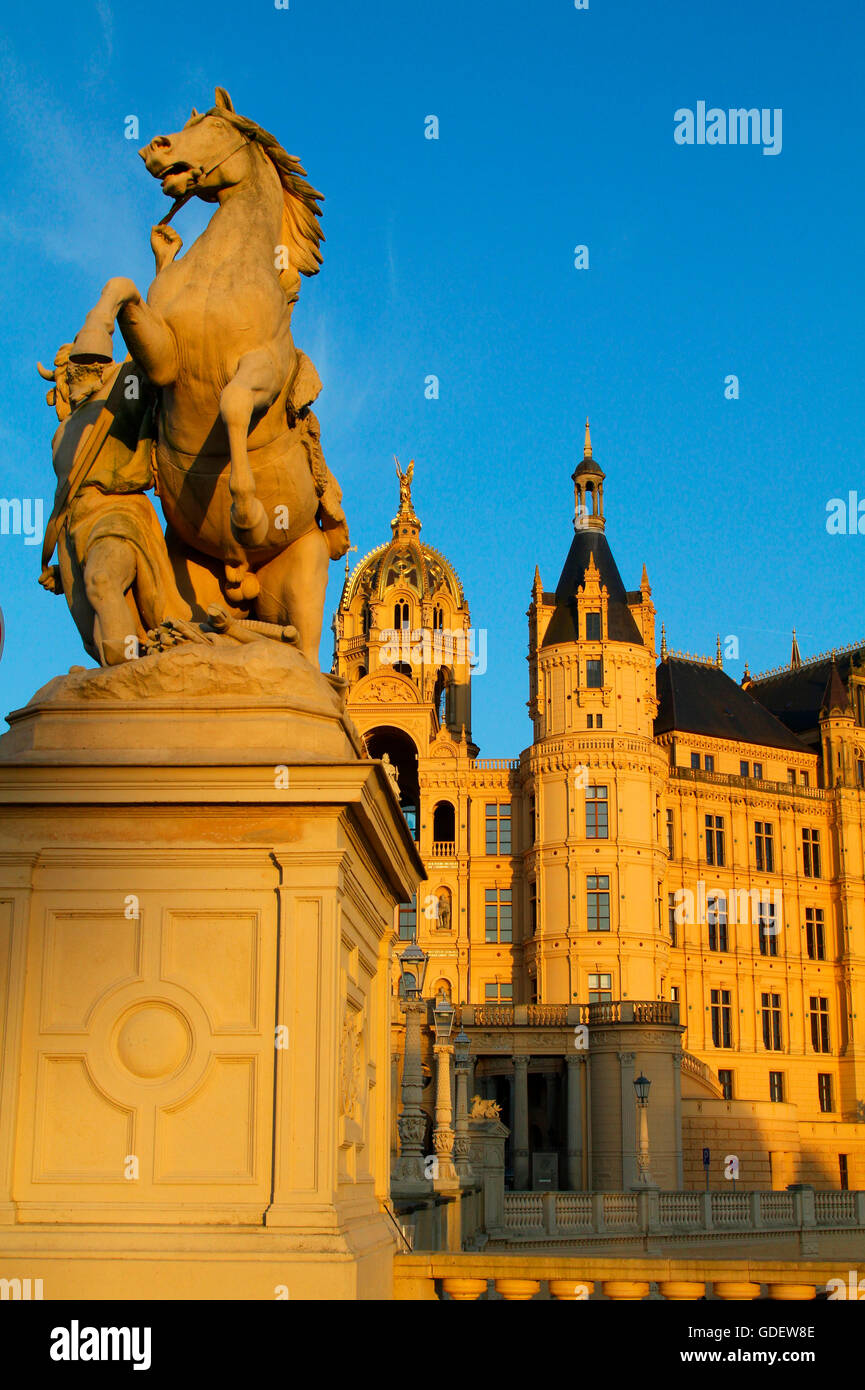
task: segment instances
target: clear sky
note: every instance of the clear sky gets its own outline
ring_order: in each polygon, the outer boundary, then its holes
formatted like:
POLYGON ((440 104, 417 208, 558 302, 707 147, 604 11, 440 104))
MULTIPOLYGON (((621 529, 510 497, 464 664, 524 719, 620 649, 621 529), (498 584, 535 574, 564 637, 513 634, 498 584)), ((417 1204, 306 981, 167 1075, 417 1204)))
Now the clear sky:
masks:
MULTIPOLYGON (((572 0, 439 0, 432 6, 401 0, 291 0, 287 11, 266 0, 48 3, 8 10, 0 43, 0 126, 3 142, 0 291, 5 353, 0 496, 53 499, 50 441, 55 422, 34 367, 74 335, 107 277, 127 273, 144 289, 153 275, 148 229, 168 207, 135 148, 212 104, 215 83, 299 157, 325 198, 323 273, 304 282, 294 321, 295 340, 315 361, 325 386, 317 405, 326 457, 342 488, 359 557, 387 537, 398 499, 392 457, 416 458, 414 498, 426 541, 448 554, 463 580, 475 627, 487 629, 488 671, 474 681, 474 734, 483 755, 514 755, 529 742, 525 615, 535 563, 547 588, 554 588, 572 536, 572 473, 589 413, 596 456, 606 472, 607 533, 627 588, 637 588, 644 561, 671 647, 707 653, 731 635, 754 672, 787 660, 794 624, 805 655, 864 638, 865 535, 827 535, 827 502, 856 490, 865 501, 862 278, 863 8, 848 1, 730 0, 724 5, 597 0, 577 11, 572 0), (782 109, 782 147, 676 144, 674 112, 698 107, 782 109), (139 117, 141 140, 124 139, 124 118, 139 117), (424 398, 427 375, 440 377, 440 399, 424 398), (574 268, 576 245, 589 247, 589 269, 574 268), (426 116, 439 117, 439 140, 425 139, 426 116), (725 399, 725 377, 739 377, 739 399, 725 399)), ((85 658, 65 603, 38 588, 39 547, 0 535, 0 600, 8 629, 0 672, 3 711, 23 705, 43 682, 85 658)), ((176 220, 188 246, 207 214, 194 202, 176 220)), ((326 625, 339 596, 344 565, 333 564, 326 625)), ((329 668, 331 637, 326 626, 321 657, 329 668)))

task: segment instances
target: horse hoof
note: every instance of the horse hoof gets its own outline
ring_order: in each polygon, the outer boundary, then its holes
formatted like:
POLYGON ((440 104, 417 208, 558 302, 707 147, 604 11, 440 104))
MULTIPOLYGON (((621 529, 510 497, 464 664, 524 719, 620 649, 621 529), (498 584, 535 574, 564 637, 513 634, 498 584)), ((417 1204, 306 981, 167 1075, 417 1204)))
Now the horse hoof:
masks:
POLYGON ((247 549, 255 549, 265 541, 269 527, 268 516, 259 498, 253 498, 249 506, 238 509, 237 502, 232 505, 230 515, 231 530, 235 539, 247 549))

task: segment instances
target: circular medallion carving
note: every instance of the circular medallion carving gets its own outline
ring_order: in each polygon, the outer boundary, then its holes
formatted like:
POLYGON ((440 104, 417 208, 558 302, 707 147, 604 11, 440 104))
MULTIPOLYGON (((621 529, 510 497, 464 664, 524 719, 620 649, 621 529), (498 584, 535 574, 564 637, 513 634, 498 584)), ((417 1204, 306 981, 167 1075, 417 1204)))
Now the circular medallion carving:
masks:
POLYGON ((166 1078, 176 1073, 189 1057, 191 1045, 191 1033, 186 1021, 177 1009, 165 1003, 149 1002, 132 1008, 120 1021, 116 1037, 116 1052, 123 1066, 136 1077, 148 1081, 166 1078))

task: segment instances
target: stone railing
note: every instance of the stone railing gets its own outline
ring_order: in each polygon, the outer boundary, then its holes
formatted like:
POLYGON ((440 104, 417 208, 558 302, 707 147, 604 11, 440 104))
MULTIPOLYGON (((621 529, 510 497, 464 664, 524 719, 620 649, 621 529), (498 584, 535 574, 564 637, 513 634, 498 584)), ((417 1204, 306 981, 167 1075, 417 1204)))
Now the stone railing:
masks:
POLYGON ((786 794, 814 799, 826 799, 829 794, 824 788, 806 786, 800 783, 781 782, 745 777, 738 774, 724 773, 677 766, 670 766, 670 773, 673 778, 755 790, 778 794, 786 794))
POLYGON ((682 1070, 690 1073, 705 1081, 717 1089, 720 1095, 722 1087, 718 1077, 707 1064, 688 1052, 683 1050, 682 1057, 682 1070))
POLYGON ((432 858, 451 859, 456 857, 456 845, 454 841, 434 841, 432 844, 432 858))
POLYGON ((494 758, 476 758, 469 761, 469 768, 473 771, 516 771, 520 765, 520 759, 494 758))
POLYGON ((527 1021, 529 1026, 536 1027, 553 1027, 566 1026, 568 1021, 568 1005, 552 1005, 538 1004, 527 1006, 527 1021))
POLYGON ((450 1253, 398 1255, 394 1260, 394 1296, 395 1301, 441 1300, 470 1301, 480 1299, 579 1301, 589 1300, 638 1301, 654 1294, 662 1300, 684 1301, 713 1300, 741 1302, 765 1297, 773 1301, 810 1301, 833 1280, 832 1293, 837 1296, 838 1283, 847 1283, 847 1260, 800 1261, 795 1259, 705 1259, 688 1256, 686 1264, 674 1258, 572 1256, 495 1254, 486 1250, 481 1253, 450 1253))
POLYGON ((502 1228, 489 1231, 491 1248, 527 1244, 542 1245, 591 1241, 609 1242, 611 1238, 647 1244, 650 1238, 684 1239, 762 1236, 784 1232, 799 1236, 803 1254, 816 1232, 865 1231, 865 1192, 796 1190, 792 1191, 748 1191, 544 1192, 505 1192, 502 1228))
POLYGON ((642 1001, 632 1000, 606 1002, 579 1006, 581 1011, 581 1021, 588 1024, 679 1024, 679 1002, 659 1000, 642 1001))
POLYGON ((474 1016, 472 1020, 475 1026, 490 1027, 512 1027, 514 1023, 514 1004, 487 1004, 474 1006, 473 1012, 474 1016))

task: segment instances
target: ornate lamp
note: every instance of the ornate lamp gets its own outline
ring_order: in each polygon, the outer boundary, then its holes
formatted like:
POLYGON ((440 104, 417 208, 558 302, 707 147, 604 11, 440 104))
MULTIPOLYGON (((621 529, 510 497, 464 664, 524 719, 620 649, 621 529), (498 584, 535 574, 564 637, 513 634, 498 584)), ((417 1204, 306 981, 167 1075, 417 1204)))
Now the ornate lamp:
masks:
POLYGON ((460 1031, 456 1036, 454 1040, 454 1048, 455 1062, 457 1066, 463 1066, 467 1065, 470 1059, 471 1052, 470 1047, 470 1039, 462 1027, 460 1031))
POLYGON ((404 998, 417 1000, 421 998, 429 957, 415 942, 411 942, 402 953, 398 955, 404 998))
POLYGON ((643 1073, 633 1081, 638 1103, 641 1107, 648 1105, 648 1099, 651 1082, 643 1073))
POLYGON ((433 1014, 437 1044, 447 1044, 450 1039, 455 1019, 456 1009, 442 991, 436 999, 433 1014))

